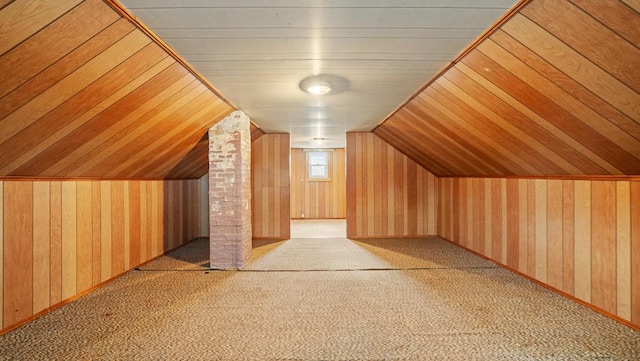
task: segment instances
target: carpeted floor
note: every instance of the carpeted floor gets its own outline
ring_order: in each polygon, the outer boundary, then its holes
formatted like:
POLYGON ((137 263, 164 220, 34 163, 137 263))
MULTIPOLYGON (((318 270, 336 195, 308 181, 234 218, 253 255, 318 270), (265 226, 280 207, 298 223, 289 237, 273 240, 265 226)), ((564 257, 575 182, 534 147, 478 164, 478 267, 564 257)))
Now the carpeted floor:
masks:
POLYGON ((7 360, 640 360, 640 333, 604 317, 437 238, 414 240, 386 240, 352 241, 345 239, 294 239, 289 241, 255 243, 252 262, 242 272, 208 271, 208 240, 199 240, 125 275, 104 287, 0 338, 0 359, 7 360))

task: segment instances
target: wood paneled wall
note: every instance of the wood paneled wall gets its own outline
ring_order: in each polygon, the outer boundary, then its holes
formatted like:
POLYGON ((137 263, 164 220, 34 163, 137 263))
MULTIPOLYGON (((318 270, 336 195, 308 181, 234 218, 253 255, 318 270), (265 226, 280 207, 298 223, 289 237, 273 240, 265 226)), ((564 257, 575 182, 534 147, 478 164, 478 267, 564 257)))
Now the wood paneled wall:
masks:
POLYGON ((0 176, 121 178, 156 179, 170 177, 199 178, 202 169, 188 162, 177 167, 212 125, 234 110, 141 30, 100 0, 68 0, 41 2, 16 0, 0 9, 3 36, 0 51, 0 176))
POLYGON ((531 0, 487 38, 461 58, 376 129, 375 133, 439 176, 580 175, 640 175, 640 165, 640 32, 631 29, 640 29, 640 15, 630 2, 621 1, 551 0, 531 0))
POLYGON ((640 276, 640 240, 640 181, 620 181, 496 178, 438 178, 438 231, 439 235, 589 304, 612 315, 640 326, 640 276))
POLYGON ((252 142, 252 166, 251 170, 252 194, 252 238, 279 239, 290 239, 290 175, 289 168, 290 140, 289 134, 264 134, 252 142))
POLYGON ((51 307, 73 298, 112 278, 198 236, 199 220, 199 189, 197 180, 179 181, 26 181, 8 181, 0 181, 0 296, 0 319, 3 330, 12 327, 51 307))
POLYGON ((347 237, 354 238, 409 237, 413 236, 436 235, 436 228, 437 184, 435 176, 372 133, 347 133, 347 237))
POLYGON ((307 155, 303 149, 297 148, 291 148, 291 218, 326 219, 346 218, 346 167, 345 163, 346 157, 344 148, 333 149, 329 150, 330 179, 326 181, 307 181, 308 170, 307 155))

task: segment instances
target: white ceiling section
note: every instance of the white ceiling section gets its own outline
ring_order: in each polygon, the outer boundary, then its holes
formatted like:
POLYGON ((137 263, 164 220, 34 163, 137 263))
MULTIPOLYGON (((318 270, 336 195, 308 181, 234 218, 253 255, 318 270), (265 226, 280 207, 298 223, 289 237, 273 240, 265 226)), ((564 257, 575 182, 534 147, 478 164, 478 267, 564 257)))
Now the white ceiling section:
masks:
POLYGON ((291 132, 292 148, 344 147, 346 131, 370 131, 418 90, 427 81, 516 4, 515 0, 219 0, 121 0, 122 4, 207 79, 227 98, 243 110, 266 132, 291 132), (347 89, 323 96, 308 94, 300 90, 299 83, 303 78, 318 74, 338 75, 348 82, 347 89), (326 138, 321 144, 312 139, 317 137, 326 138))

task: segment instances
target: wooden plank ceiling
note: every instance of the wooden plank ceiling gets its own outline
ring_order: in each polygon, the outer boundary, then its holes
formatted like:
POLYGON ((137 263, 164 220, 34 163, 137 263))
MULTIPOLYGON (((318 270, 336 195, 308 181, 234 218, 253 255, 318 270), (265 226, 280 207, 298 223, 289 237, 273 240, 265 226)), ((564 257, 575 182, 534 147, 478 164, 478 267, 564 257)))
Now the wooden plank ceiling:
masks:
POLYGON ((159 179, 168 177, 195 178, 206 173, 206 158, 189 155, 209 128, 233 110, 230 106, 141 30, 100 0, 70 0, 48 1, 17 0, 0 2, 0 160, 0 177, 74 177, 159 179))
POLYGON ((376 134, 439 176, 467 176, 624 175, 640 175, 640 6, 637 1, 545 0, 532 0, 522 7, 502 25, 401 107, 375 130, 376 134))

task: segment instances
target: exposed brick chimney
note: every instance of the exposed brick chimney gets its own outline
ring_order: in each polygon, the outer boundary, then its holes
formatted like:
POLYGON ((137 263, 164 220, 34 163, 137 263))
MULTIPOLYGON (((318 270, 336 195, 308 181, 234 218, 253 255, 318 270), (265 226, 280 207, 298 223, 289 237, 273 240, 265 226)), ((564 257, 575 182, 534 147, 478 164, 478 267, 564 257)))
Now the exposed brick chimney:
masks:
POLYGON ((251 148, 250 119, 243 111, 235 111, 214 126, 209 131, 209 206, 210 228, 210 268, 215 269, 241 269, 249 258, 252 246, 251 217, 251 148))

